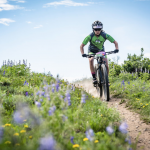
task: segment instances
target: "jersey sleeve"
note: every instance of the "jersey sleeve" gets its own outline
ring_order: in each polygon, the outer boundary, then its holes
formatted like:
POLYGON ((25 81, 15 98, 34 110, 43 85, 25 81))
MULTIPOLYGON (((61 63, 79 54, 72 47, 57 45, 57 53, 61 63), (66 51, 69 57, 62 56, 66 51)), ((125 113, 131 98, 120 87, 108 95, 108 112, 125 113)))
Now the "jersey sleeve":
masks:
POLYGON ((114 38, 107 34, 106 35, 106 39, 107 39, 112 43, 115 41, 114 38))
POLYGON ((90 41, 91 37, 89 34, 84 40, 82 43, 85 45, 90 41))

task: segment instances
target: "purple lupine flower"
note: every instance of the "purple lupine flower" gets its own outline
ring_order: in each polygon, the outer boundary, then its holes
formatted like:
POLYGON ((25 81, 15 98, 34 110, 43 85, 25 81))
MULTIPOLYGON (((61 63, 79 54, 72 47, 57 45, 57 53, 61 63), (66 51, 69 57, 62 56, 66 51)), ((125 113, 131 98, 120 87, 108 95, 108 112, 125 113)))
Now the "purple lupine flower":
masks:
POLYGON ((124 80, 123 80, 121 84, 121 85, 125 85, 124 80))
POLYGON ((0 143, 1 143, 3 136, 4 132, 4 128, 2 127, 0 127, 0 143))
POLYGON ((39 95, 39 91, 35 94, 38 95, 39 95))
POLYGON ((52 77, 54 75, 51 74, 50 76, 52 77))
POLYGON ((14 121, 18 124, 23 124, 25 122, 23 121, 24 119, 19 111, 15 111, 13 115, 13 117, 14 121))
POLYGON ((42 91, 41 95, 44 96, 45 92, 42 91))
POLYGON ((111 126, 107 126, 109 127, 106 127, 106 130, 109 135, 111 135, 114 131, 112 127, 111 126))
POLYGON ((70 94, 69 91, 67 91, 66 96, 66 100, 68 100, 68 106, 72 105, 71 104, 70 94))
POLYGON ((33 93, 30 95, 33 96, 33 93))
POLYGON ((130 85, 130 82, 127 83, 130 85))
POLYGON ((37 107, 41 107, 41 103, 37 101, 36 100, 35 104, 37 107))
POLYGON ((123 122, 119 127, 119 131, 124 134, 125 134, 129 131, 127 131, 128 126, 126 122, 123 122))
POLYGON ((5 75, 5 71, 4 70, 3 75, 5 75))
POLYGON ((52 92, 54 93, 54 88, 52 88, 52 92))
POLYGON ((95 138, 93 138, 94 136, 94 131, 91 129, 90 129, 85 132, 87 133, 85 133, 87 138, 91 141, 95 138))
POLYGON ((87 103, 85 102, 86 98, 86 95, 84 94, 82 94, 81 103, 87 103))
POLYGON ((48 136, 50 137, 45 137, 40 139, 40 145, 39 150, 56 150, 55 146, 56 144, 56 142, 52 136, 48 136))
POLYGON ((61 98, 64 98, 62 97, 64 96, 60 95, 61 98))
POLYGON ((43 102, 43 99, 40 99, 41 102, 43 102))
POLYGON ((69 118, 67 116, 63 115, 62 117, 63 121, 65 121, 69 118))
POLYGON ((56 107, 57 106, 52 106, 54 107, 50 107, 49 112, 48 110, 49 116, 53 115, 54 111, 55 113, 56 107))
POLYGON ((71 90, 73 90, 73 86, 72 84, 71 90))
POLYGON ((26 83, 26 81, 25 81, 23 85, 27 84, 26 83))
POLYGON ((26 92, 25 95, 28 96, 28 92, 26 92))
POLYGON ((130 137, 126 137, 125 142, 128 142, 129 145, 131 145, 131 141, 130 137))
POLYGON ((132 150, 131 146, 128 150, 132 150))
POLYGON ((133 86, 134 86, 134 85, 133 84, 133 86))
POLYGON ((56 86, 56 90, 58 93, 59 89, 59 83, 57 83, 56 86))
POLYGON ((75 138, 72 136, 71 135, 70 140, 72 144, 75 144, 73 140, 75 138))
POLYGON ((49 98, 51 97, 46 98, 48 99, 48 101, 52 100, 49 98))

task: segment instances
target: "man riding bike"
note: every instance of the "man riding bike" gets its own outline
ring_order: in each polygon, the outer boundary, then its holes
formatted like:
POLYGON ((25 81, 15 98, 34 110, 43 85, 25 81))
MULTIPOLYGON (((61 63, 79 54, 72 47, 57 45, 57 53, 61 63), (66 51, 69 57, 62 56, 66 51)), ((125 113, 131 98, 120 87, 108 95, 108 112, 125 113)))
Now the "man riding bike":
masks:
MULTIPOLYGON (((111 36, 107 34, 101 29, 103 29, 103 25, 100 21, 96 21, 92 24, 92 28, 93 32, 85 38, 80 47, 80 52, 81 50, 82 57, 86 57, 86 54, 84 54, 84 50, 83 48, 89 41, 90 43, 90 44, 88 48, 88 54, 94 54, 101 51, 105 51, 104 46, 104 42, 105 42, 107 38, 110 42, 115 44, 115 48, 116 48, 114 52, 119 52, 118 44, 111 36)), ((97 84, 97 80, 95 75, 94 62, 94 60, 92 56, 90 59, 89 57, 89 61, 90 69, 93 79, 93 84, 97 84)), ((108 75, 109 75, 109 71, 108 64, 107 56, 103 59, 106 63, 106 66, 108 75)))

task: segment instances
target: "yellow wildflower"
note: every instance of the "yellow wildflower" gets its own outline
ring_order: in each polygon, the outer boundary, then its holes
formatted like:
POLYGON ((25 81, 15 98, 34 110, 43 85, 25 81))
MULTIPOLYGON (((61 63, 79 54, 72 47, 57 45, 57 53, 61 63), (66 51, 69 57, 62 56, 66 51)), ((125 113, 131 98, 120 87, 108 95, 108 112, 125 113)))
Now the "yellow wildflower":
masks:
POLYGON ((14 133, 14 136, 19 136, 19 133, 14 133))
POLYGON ((5 126, 11 126, 11 124, 5 124, 5 126))
POLYGON ((29 139, 32 139, 34 137, 30 136, 29 135, 29 139))
POLYGON ((147 103, 146 105, 148 105, 147 103))
POLYGON ((96 140, 95 139, 94 143, 98 143, 100 141, 96 140))
POLYGON ((25 130, 21 130, 20 133, 25 133, 27 131, 25 130))
POLYGON ((143 108, 145 107, 144 105, 143 108))
POLYGON ((141 105, 143 104, 141 103, 140 103, 141 105))
POLYGON ((74 148, 79 147, 79 145, 78 144, 74 144, 73 147, 74 148))
POLYGON ((10 141, 6 141, 5 144, 11 144, 11 142, 10 141))
POLYGON ((24 125, 25 128, 28 128, 28 125, 24 125))
POLYGON ((16 143, 15 146, 20 146, 20 144, 18 143, 16 143))
POLYGON ((83 141, 87 141, 88 139, 89 138, 84 138, 83 141))
POLYGON ((4 128, 6 126, 4 125, 0 126, 4 128))
POLYGON ((101 118, 103 116, 101 113, 101 118))

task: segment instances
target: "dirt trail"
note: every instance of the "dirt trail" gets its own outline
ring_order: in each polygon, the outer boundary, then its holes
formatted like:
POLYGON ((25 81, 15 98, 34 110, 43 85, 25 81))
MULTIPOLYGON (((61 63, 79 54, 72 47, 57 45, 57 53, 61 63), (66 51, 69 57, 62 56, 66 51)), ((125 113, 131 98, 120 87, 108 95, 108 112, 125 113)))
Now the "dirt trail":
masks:
MULTIPOLYGON (((131 141, 133 142, 137 141, 138 142, 137 146, 137 150, 150 150, 150 125, 145 124, 142 120, 141 121, 138 113, 132 112, 126 108, 125 107, 125 103, 121 104, 121 105, 119 104, 121 100, 122 99, 114 98, 111 95, 111 100, 107 103, 108 105, 108 107, 115 107, 119 112, 122 118, 123 119, 127 122, 128 126, 128 130, 131 137, 131 141), (138 141, 136 138, 139 136, 138 141)), ((92 84, 92 80, 88 79, 81 81, 75 83, 75 84, 78 88, 79 85, 81 87, 82 85, 82 88, 95 97, 99 97, 98 96, 96 89, 97 88, 94 88, 92 84)))

